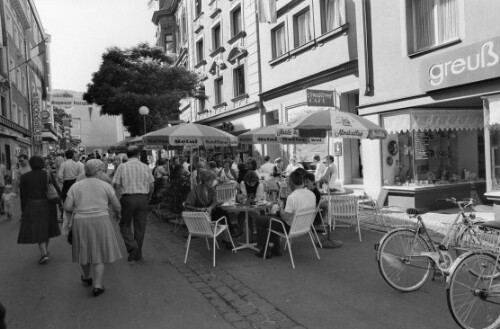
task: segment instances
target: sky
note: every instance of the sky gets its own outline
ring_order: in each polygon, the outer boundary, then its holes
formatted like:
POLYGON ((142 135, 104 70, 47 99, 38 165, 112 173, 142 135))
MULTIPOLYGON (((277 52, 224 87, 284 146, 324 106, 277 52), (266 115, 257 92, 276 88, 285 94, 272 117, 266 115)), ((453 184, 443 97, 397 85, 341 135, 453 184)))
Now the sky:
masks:
POLYGON ((87 89, 87 84, 91 82, 92 73, 97 71, 101 62, 102 55, 108 47, 116 46, 123 48, 131 47, 141 42, 155 43, 155 26, 151 21, 155 8, 148 8, 148 0, 34 0, 45 31, 51 35, 50 52, 51 77, 52 89, 65 89, 83 92, 87 89))

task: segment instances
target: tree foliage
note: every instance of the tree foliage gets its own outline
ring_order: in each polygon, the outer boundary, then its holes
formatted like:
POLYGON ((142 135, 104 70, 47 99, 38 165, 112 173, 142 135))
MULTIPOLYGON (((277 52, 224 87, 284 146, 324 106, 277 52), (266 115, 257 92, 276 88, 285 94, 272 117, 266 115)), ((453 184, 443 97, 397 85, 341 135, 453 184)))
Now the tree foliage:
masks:
POLYGON ((58 124, 63 125, 63 119, 67 118, 71 118, 71 114, 69 114, 62 108, 57 106, 53 106, 54 120, 54 122, 58 124))
POLYGON ((179 101, 184 98, 195 96, 195 92, 198 85, 198 76, 182 67, 173 65, 173 59, 165 54, 161 48, 151 47, 145 42, 132 48, 122 49, 115 47, 110 48, 102 55, 102 62, 97 72, 93 73, 92 81, 87 87, 87 92, 82 96, 85 101, 101 106, 101 114, 123 116, 123 123, 132 136, 144 135, 143 118, 138 112, 139 106, 147 106, 150 111, 146 119, 147 132, 165 127, 172 120, 179 120, 179 101))

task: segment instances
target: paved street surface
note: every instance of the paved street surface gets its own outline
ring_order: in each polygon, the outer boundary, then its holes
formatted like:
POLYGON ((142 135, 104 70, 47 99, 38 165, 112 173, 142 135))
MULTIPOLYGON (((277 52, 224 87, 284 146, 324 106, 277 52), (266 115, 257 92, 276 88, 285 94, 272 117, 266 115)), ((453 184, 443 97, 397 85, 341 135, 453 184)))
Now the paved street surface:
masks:
POLYGON ((340 249, 320 249, 321 260, 316 259, 309 240, 305 237, 293 243, 296 269, 292 270, 288 254, 265 261, 254 256, 253 252, 244 249, 236 254, 221 248, 217 253, 217 268, 211 267, 211 255, 202 239, 194 239, 187 264, 183 264, 185 248, 182 232, 174 233, 172 224, 161 222, 151 215, 149 222, 144 253, 147 260, 133 264, 121 261, 108 266, 105 276, 106 293, 98 298, 91 297, 91 289, 80 285, 80 267, 70 262, 70 247, 62 237, 53 240, 50 247, 51 259, 47 265, 38 265, 38 248, 34 245, 16 245, 19 224, 17 220, 7 222, 0 216, 0 300, 7 307, 7 328, 112 328, 312 328, 371 328, 457 328, 447 308, 443 278, 428 282, 421 290, 408 294, 399 293, 388 286, 381 277, 374 259, 373 244, 381 238, 381 232, 363 230, 363 242, 359 242, 353 228, 335 230, 335 237, 343 240, 345 245, 340 249))

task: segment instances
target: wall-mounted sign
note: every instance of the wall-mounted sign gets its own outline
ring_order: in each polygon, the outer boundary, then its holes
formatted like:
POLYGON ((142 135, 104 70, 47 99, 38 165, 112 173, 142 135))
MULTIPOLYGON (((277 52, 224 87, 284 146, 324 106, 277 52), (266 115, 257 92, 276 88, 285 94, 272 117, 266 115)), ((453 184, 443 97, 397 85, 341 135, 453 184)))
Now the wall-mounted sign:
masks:
POLYGON ((331 107, 335 107, 334 95, 334 91, 332 90, 318 90, 308 89, 306 90, 307 98, 307 106, 331 107))
POLYGON ((434 56, 422 62, 422 71, 424 74, 421 80, 421 87, 426 91, 434 90, 488 79, 500 77, 500 37, 496 37, 488 40, 460 48, 454 51, 434 56))
POLYGON ((41 142, 42 138, 41 136, 42 134, 42 128, 41 107, 41 97, 39 93, 35 92, 32 96, 32 104, 33 120, 33 124, 34 138, 35 142, 41 142))
POLYGON ((334 156, 342 156, 342 142, 335 142, 334 145, 334 156))

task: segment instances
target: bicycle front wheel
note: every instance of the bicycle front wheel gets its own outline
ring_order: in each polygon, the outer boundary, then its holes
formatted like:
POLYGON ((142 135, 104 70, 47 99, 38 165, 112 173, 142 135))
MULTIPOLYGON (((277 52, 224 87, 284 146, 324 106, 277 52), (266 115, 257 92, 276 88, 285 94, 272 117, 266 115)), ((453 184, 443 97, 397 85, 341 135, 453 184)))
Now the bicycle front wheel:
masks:
POLYGON ((489 254, 483 253, 472 253, 460 260, 450 275, 447 291, 447 296, 448 306, 452 315, 455 320, 462 328, 469 329, 492 329, 500 327, 500 269, 495 257, 489 254))
POLYGON ((404 292, 410 292, 419 289, 426 281, 429 276, 432 264, 432 260, 427 256, 423 254, 432 251, 426 240, 423 239, 416 231, 408 229, 399 229, 391 232, 384 238, 380 245, 378 259, 379 268, 383 278, 390 286, 397 290, 404 292))

